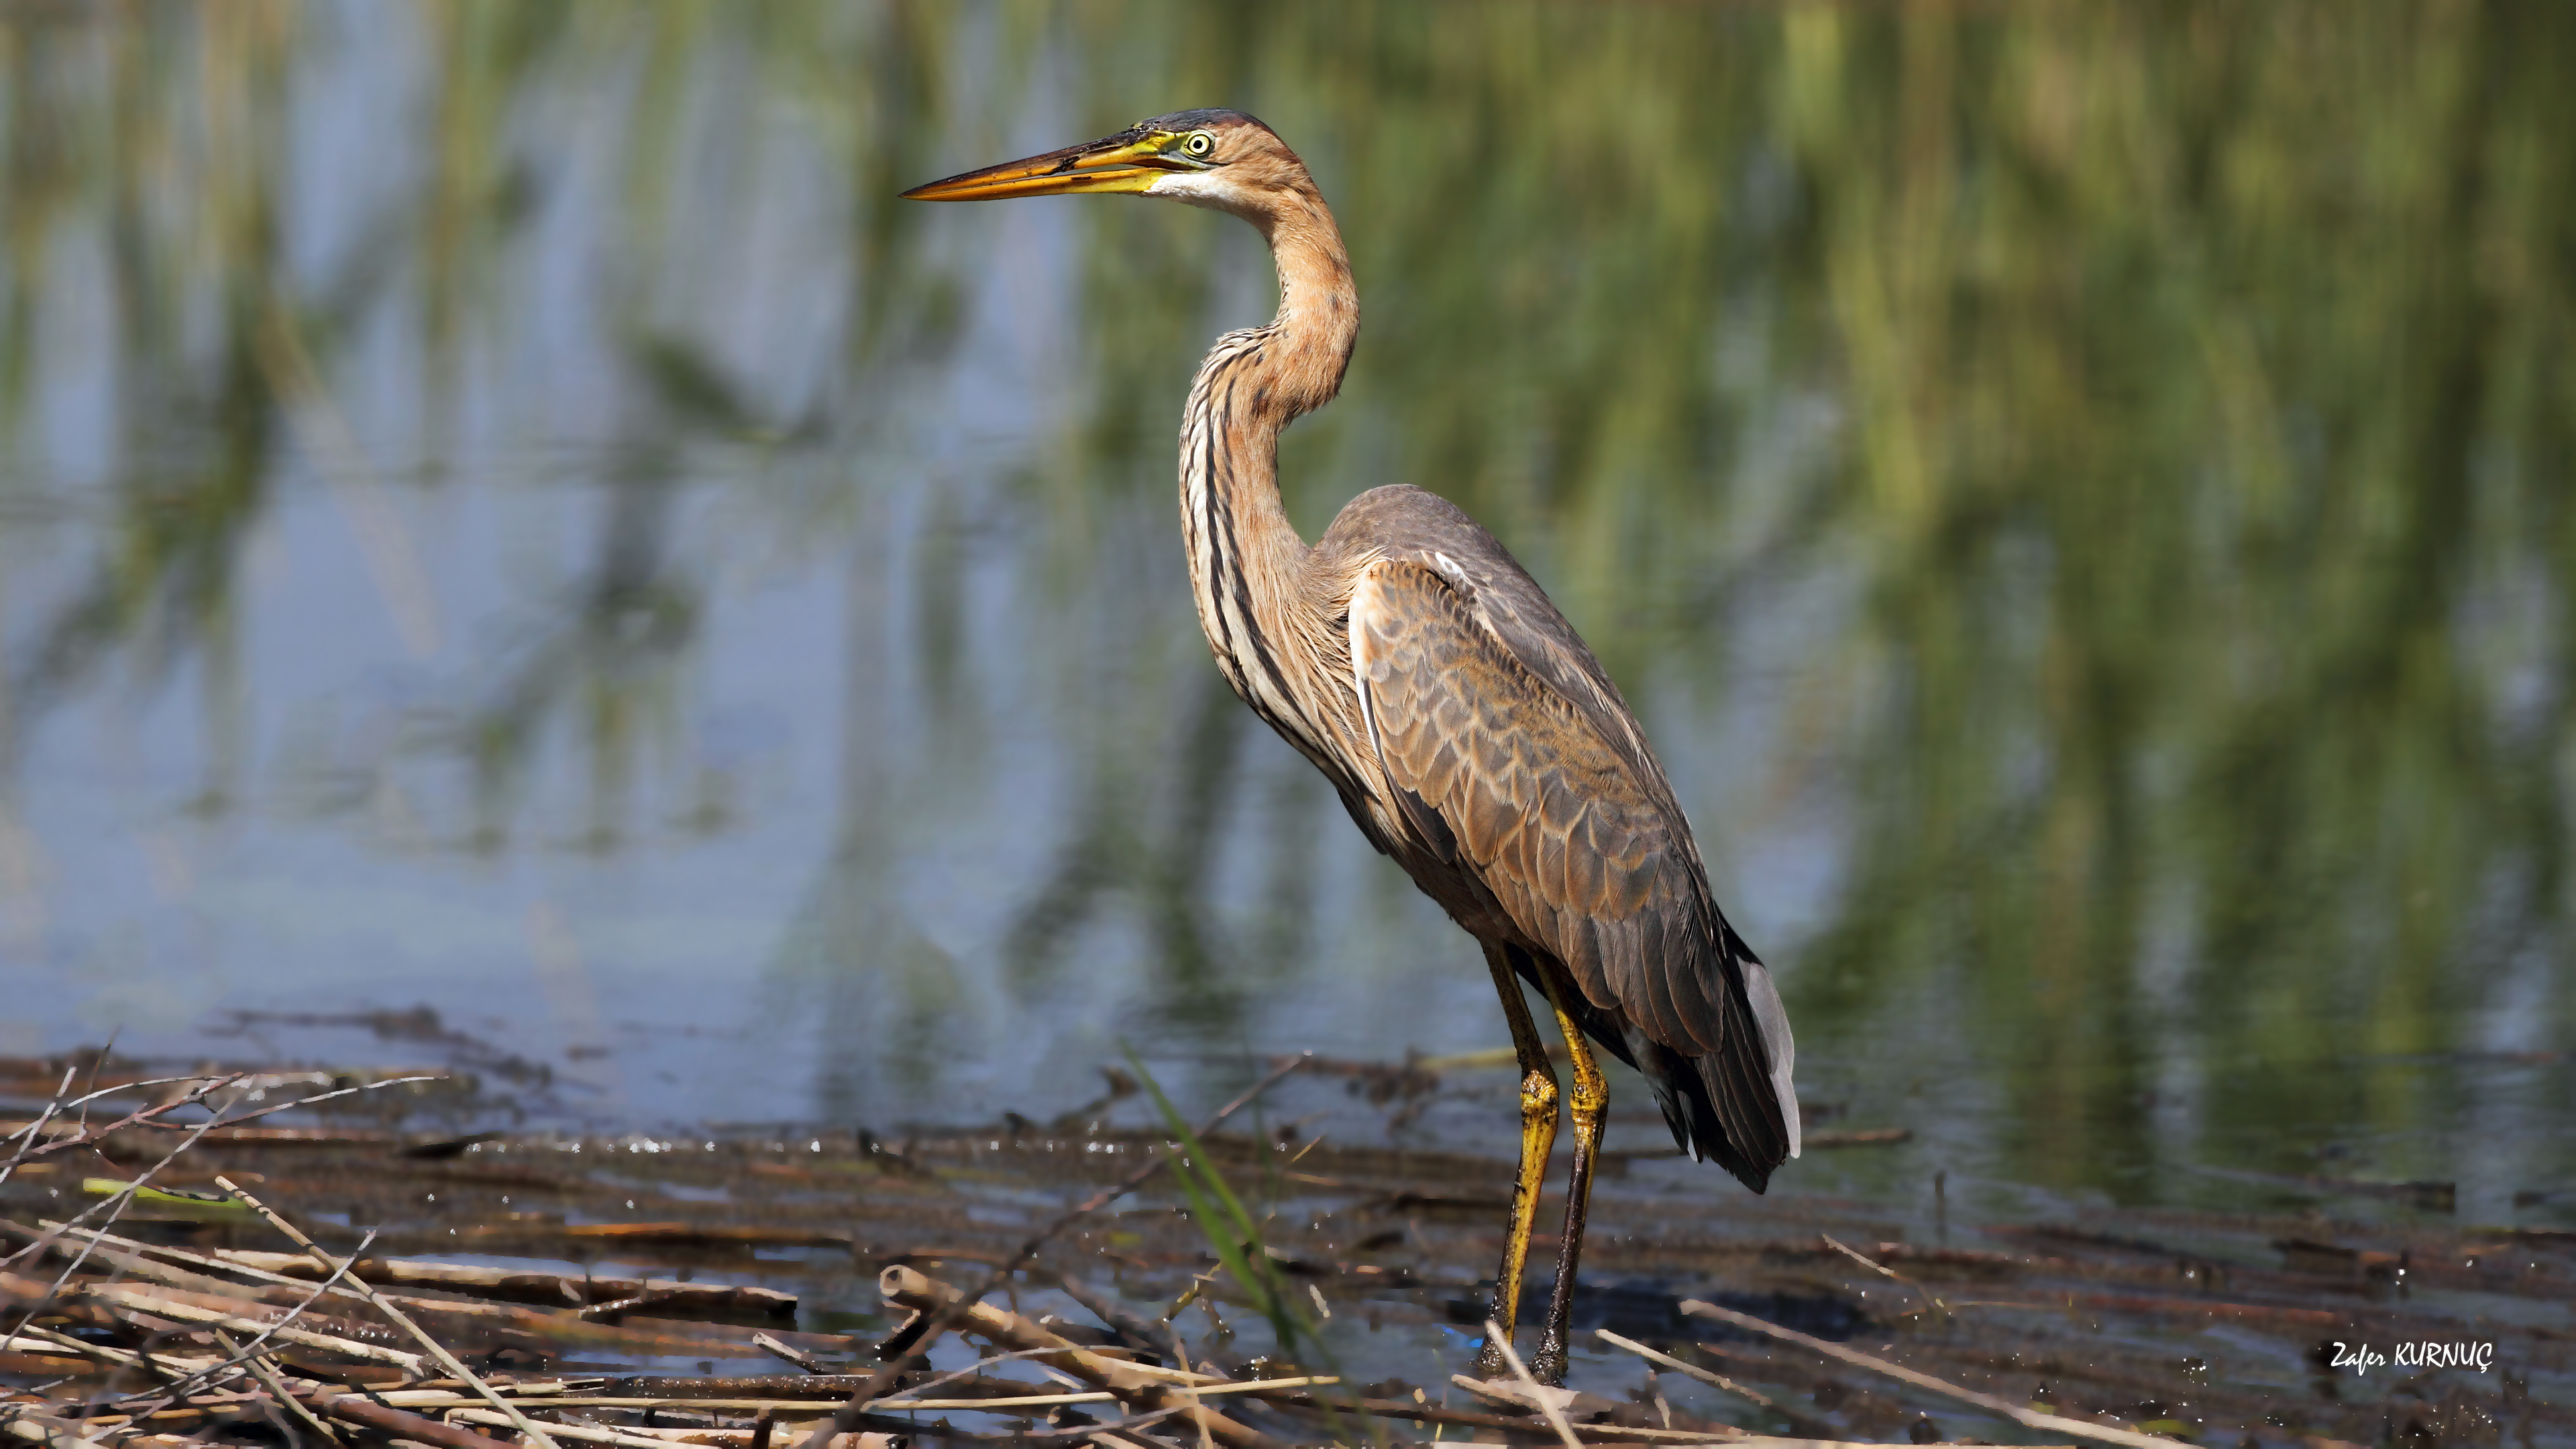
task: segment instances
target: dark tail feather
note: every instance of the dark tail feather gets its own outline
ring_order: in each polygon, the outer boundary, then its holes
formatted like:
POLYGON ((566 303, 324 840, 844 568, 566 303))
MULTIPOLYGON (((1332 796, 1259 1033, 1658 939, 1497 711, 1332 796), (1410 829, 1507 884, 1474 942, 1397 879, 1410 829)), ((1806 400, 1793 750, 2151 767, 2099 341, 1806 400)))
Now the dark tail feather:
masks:
POLYGON ((1697 1160, 1714 1161, 1756 1193, 1765 1192, 1771 1174, 1789 1155, 1787 1137, 1774 1116, 1724 1112, 1719 1104, 1743 1102, 1756 1089, 1768 1093, 1758 1074, 1750 1078, 1730 1071, 1734 1054, 1721 1052, 1693 1060, 1639 1036, 1629 1044, 1638 1053, 1640 1070, 1657 1092, 1658 1104, 1678 1146, 1697 1160))
MULTIPOLYGON (((1678 1146, 1699 1161, 1714 1161, 1756 1193, 1765 1192, 1771 1173, 1797 1151, 1795 1094, 1789 1087, 1787 1024, 1765 970, 1728 932, 1739 970, 1724 998, 1724 1043, 1717 1052, 1689 1058, 1573 994, 1573 1013, 1587 1036, 1646 1078, 1678 1146)), ((1527 979, 1538 985, 1535 963, 1513 948, 1513 965, 1527 979)))
POLYGON ((1764 1192, 1772 1171, 1798 1151, 1799 1137, 1786 1023, 1763 967, 1747 958, 1746 974, 1763 973, 1758 982, 1735 981, 1724 1002, 1724 1034, 1719 1050, 1693 1059, 1655 1042, 1633 1028, 1626 1034, 1634 1062, 1651 1083, 1676 1143, 1698 1160, 1714 1160, 1756 1193, 1764 1192))

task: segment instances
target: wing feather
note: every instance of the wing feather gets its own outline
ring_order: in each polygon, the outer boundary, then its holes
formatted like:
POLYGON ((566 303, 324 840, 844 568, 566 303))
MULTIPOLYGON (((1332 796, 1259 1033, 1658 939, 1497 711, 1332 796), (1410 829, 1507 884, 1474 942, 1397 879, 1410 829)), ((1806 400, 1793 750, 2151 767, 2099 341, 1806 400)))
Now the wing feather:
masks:
POLYGON ((1353 671, 1372 745, 1409 822, 1434 853, 1473 874, 1519 929, 1564 966, 1590 1007, 1631 1025, 1664 1054, 1686 1058, 1728 1140, 1705 1140, 1693 1107, 1666 1097, 1666 1111, 1695 1152, 1704 1149, 1756 1184, 1796 1144, 1795 1105, 1787 1084, 1787 1026, 1763 967, 1736 941, 1711 902, 1678 807, 1615 693, 1571 700, 1563 680, 1589 678, 1578 670, 1533 668, 1528 659, 1562 644, 1503 636, 1506 629, 1528 631, 1528 602, 1500 622, 1480 610, 1474 576, 1444 555, 1435 562, 1380 558, 1362 570, 1349 604, 1353 671))

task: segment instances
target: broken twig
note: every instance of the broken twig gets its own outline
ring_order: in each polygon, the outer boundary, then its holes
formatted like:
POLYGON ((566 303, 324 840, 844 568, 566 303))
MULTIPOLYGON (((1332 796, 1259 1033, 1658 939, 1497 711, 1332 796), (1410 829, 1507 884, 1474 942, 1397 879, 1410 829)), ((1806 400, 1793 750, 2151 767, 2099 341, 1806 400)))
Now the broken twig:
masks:
POLYGON ((2033 1429, 2069 1434, 2129 1449, 2175 1449, 2182 1441, 2031 1410, 1999 1397, 1975 1391, 1864 1353, 1842 1347, 1754 1317, 1699 1300, 1685 1300, 1679 1305, 1683 1313, 1762 1333, 1855 1367, 1867 1369, 1915 1386, 1965 1402, 2033 1429))
POLYGON ((1567 1449, 1582 1449, 1581 1443, 1549 1389, 1539 1384, 1516 1352, 1508 1336, 1494 1320, 1486 1322, 1487 1342, 1495 1346, 1567 1449))
MULTIPOLYGON (((447 1372, 477 1390, 525 1437, 540 1449, 559 1449, 543 1429, 492 1388, 415 1323, 361 1280, 350 1279, 348 1284, 397 1327, 421 1343, 447 1372)), ((215 1178, 218 1187, 259 1214, 337 1278, 345 1266, 282 1217, 222 1175, 215 1178)))

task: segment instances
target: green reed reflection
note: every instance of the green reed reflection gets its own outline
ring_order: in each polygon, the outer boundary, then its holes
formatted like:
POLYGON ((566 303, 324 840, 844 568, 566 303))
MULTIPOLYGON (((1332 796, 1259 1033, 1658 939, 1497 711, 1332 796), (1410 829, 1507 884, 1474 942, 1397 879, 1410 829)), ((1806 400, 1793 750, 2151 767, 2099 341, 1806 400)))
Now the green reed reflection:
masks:
MULTIPOLYGON (((1168 448, 1187 371, 1212 332, 1268 310, 1250 239, 1179 208, 1104 203, 1039 213, 1079 239, 1066 276, 1015 275, 998 231, 893 200, 906 183, 1186 104, 1241 104, 1312 159, 1351 239, 1369 320, 1344 400, 1287 440, 1282 474, 1310 532, 1361 487, 1419 481, 1463 503, 1530 563, 1638 700, 1684 782, 1724 898, 1759 919, 1764 845, 1817 818, 1835 842, 1811 930, 1770 944, 1812 1061, 1884 1053, 1900 1072, 1987 1082, 2013 1175, 2128 1192, 2281 1124, 2361 1123, 2395 1143, 2388 1170, 2437 1172, 2466 1088, 2388 1069, 2390 1059, 2576 1041, 2567 926, 2576 365, 2576 15, 2537 3, 1911 7, 619 5, 463 3, 420 8, 391 30, 323 5, 18 13, 4 21, 3 549, 82 556, 5 585, 10 756, 54 708, 111 678, 199 663, 213 808, 240 791, 238 570, 294 466, 353 497, 454 487, 453 459, 580 436, 602 502, 562 584, 517 600, 530 625, 479 665, 419 752, 470 781, 451 840, 489 853, 541 827, 530 781, 559 753, 585 783, 579 840, 615 852, 652 796, 694 798, 674 743, 699 692, 712 516, 850 574, 837 834, 775 968, 830 1001, 825 1030, 913 1049, 973 1012, 951 951, 907 924, 895 868, 908 842, 994 790, 1019 737, 987 650, 1005 648, 1072 764, 1039 878, 995 910, 1008 989, 1062 991, 1068 946, 1109 915, 1133 921, 1166 1020, 1229 1044, 1316 947, 1318 853, 1355 847, 1313 783, 1292 785, 1205 668, 1176 587, 1168 448), (315 198, 295 172, 351 72, 422 99, 369 196, 315 198), (764 255, 756 214, 803 237, 812 271, 763 281, 829 321, 823 345, 744 337, 740 301, 764 255), (1072 391, 1053 415, 992 361, 993 338, 1058 294, 1080 298, 1045 375, 1072 391), (1027 456, 982 487, 941 452, 962 404, 1039 416, 1027 456), (58 377, 112 354, 102 471, 65 452, 58 377), (1208 903, 1221 840, 1258 820, 1256 907, 1221 920, 1208 903), (493 403, 534 376, 548 405, 603 392, 590 433, 493 403), (546 326, 576 329, 609 360, 578 386, 542 360, 546 326), (981 565, 980 530, 1026 536, 1008 571, 981 565)), ((373 575, 398 607, 405 543, 388 535, 373 575)))

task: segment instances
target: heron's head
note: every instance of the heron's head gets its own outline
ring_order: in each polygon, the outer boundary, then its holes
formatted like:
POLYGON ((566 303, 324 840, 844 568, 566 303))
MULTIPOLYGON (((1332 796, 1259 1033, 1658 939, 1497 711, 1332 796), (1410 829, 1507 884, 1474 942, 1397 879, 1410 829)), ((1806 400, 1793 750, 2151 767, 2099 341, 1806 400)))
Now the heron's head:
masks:
POLYGON ((1066 194, 1121 193, 1155 196, 1234 213, 1265 227, 1290 200, 1319 199, 1304 163, 1263 122, 1241 112, 1209 108, 1154 117, 1102 139, 928 183, 902 193, 911 200, 960 201, 1066 194))

